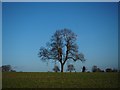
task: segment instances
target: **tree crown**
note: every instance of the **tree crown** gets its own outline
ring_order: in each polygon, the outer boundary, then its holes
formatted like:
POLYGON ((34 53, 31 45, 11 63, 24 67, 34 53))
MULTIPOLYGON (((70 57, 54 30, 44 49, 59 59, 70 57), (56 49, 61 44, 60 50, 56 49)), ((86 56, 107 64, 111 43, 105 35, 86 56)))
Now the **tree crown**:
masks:
POLYGON ((68 60, 72 60, 76 61, 78 60, 85 61, 84 56, 84 54, 80 53, 79 53, 78 49, 78 45, 76 43, 77 35, 69 29, 65 29, 67 28, 61 30, 57 30, 53 35, 50 40, 50 42, 48 42, 46 46, 47 46, 47 48, 41 47, 40 50, 39 54, 38 54, 41 59, 44 60, 50 59, 54 60, 58 60, 61 64, 63 66, 66 62, 68 60))

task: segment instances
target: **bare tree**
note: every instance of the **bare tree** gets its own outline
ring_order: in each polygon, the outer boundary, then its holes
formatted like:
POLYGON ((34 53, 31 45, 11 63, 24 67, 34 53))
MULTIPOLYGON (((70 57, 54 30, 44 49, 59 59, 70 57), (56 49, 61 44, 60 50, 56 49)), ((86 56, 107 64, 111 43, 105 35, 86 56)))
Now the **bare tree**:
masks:
POLYGON ((63 29, 61 30, 57 30, 52 37, 50 42, 47 43, 47 48, 41 47, 39 53, 38 52, 39 57, 43 60, 49 60, 47 59, 51 60, 55 60, 60 62, 61 66, 61 72, 63 72, 63 69, 65 64, 67 60, 72 60, 76 61, 78 60, 85 61, 84 56, 83 54, 78 52, 78 47, 76 43, 76 39, 77 35, 74 34, 71 30, 67 29, 63 29))

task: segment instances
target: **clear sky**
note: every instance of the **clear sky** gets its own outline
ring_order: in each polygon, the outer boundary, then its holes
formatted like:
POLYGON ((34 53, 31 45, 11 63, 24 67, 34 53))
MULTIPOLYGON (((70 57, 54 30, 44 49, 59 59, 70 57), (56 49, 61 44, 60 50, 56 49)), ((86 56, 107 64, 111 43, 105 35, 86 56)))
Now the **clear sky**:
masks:
MULTIPOLYGON (((79 48, 80 52, 81 52, 85 55, 86 61, 85 63, 79 62, 81 61, 74 62, 75 67, 77 71, 81 71, 81 67, 84 65, 89 69, 87 70, 91 70, 92 66, 95 65, 102 69, 109 68, 117 68, 118 66, 118 12, 118 3, 114 2, 108 3, 77 3, 64 3, 52 3, 54 2, 48 3, 41 3, 43 2, 35 3, 9 3, 5 3, 4 1, 2 8, 2 42, 3 46, 2 49, 3 49, 2 53, 3 57, 2 58, 2 64, 4 65, 9 64, 13 66, 14 66, 17 71, 39 72, 44 72, 48 70, 48 68, 51 72, 54 65, 54 62, 50 61, 48 67, 47 66, 46 62, 42 62, 38 56, 39 55, 37 55, 41 46, 45 46, 46 44, 57 29, 61 29, 66 28, 70 29, 75 33, 77 34, 77 41, 79 48)), ((71 60, 70 62, 66 64, 73 63, 71 60)), ((66 71, 66 68, 63 70, 66 71)))

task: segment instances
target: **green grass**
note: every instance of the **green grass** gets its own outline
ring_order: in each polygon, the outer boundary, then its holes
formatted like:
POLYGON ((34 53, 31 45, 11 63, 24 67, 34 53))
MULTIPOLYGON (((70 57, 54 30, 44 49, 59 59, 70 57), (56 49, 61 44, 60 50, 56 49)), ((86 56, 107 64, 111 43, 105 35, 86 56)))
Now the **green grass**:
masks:
POLYGON ((47 73, 41 72, 43 73, 37 72, 5 72, 1 74, 3 75, 2 78, 2 87, 5 88, 117 88, 118 86, 118 73, 55 73, 45 72, 47 73))

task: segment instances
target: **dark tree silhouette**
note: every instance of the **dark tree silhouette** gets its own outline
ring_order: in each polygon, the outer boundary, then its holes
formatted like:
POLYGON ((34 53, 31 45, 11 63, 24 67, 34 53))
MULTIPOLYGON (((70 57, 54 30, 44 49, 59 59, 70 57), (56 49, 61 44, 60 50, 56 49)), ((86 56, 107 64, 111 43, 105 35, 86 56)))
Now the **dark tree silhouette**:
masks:
POLYGON ((76 43, 76 37, 77 37, 71 30, 67 29, 63 29, 61 30, 57 30, 52 37, 50 42, 47 43, 47 48, 41 47, 38 56, 39 54, 39 57, 43 60, 49 60, 47 59, 52 60, 56 60, 60 62, 61 66, 61 72, 63 72, 64 64, 65 66, 66 61, 70 59, 71 60, 77 61, 78 60, 85 61, 84 56, 83 54, 78 52, 78 47, 76 43))
POLYGON ((67 72, 68 71, 72 72, 74 70, 75 71, 74 65, 71 64, 69 65, 68 66, 67 72))
POLYGON ((86 71, 86 67, 84 66, 83 65, 82 72, 85 72, 86 71))

